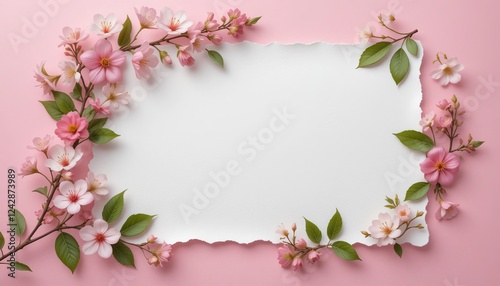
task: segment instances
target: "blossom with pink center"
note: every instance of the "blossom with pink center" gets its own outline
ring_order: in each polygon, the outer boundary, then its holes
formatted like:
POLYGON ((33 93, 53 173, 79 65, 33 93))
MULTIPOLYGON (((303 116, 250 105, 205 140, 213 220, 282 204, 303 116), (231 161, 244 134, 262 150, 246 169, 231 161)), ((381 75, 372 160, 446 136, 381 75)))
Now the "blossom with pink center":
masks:
POLYGON ((439 221, 444 219, 445 220, 449 220, 455 217, 458 213, 458 206, 460 205, 449 201, 440 200, 440 207, 436 213, 436 219, 439 221))
POLYGON ((171 244, 163 243, 160 247, 154 250, 153 251, 153 256, 149 261, 150 264, 157 266, 163 266, 162 263, 167 262, 172 255, 172 248, 171 244))
POLYGON ((464 65, 459 63, 456 57, 452 57, 454 58, 447 59, 445 63, 441 64, 438 70, 436 70, 431 73, 431 77, 434 79, 439 80, 439 82, 442 86, 446 86, 449 83, 457 84, 461 80, 461 76, 459 72, 464 69, 464 65))
POLYGON ((87 183, 83 180, 79 180, 74 183, 68 181, 64 181, 60 183, 59 188, 61 195, 56 195, 53 202, 55 206, 61 209, 66 209, 69 214, 76 214, 81 210, 81 206, 90 204, 94 199, 91 193, 87 192, 87 183))
POLYGON ((372 226, 369 227, 369 231, 372 237, 378 240, 377 243, 378 246, 392 245, 395 244, 395 239, 399 237, 403 232, 399 229, 400 223, 400 218, 397 216, 392 217, 389 213, 380 213, 377 220, 372 220, 372 226))
POLYGON ((368 25, 364 27, 358 32, 358 37, 359 41, 361 44, 365 44, 374 36, 370 26, 368 25))
POLYGON ((84 117, 80 117, 79 112, 73 111, 67 114, 63 115, 60 120, 56 123, 57 128, 54 133, 62 140, 64 140, 65 144, 69 145, 73 144, 76 140, 88 138, 89 134, 87 129, 88 125, 87 119, 84 117))
POLYGON ((165 7, 160 13, 160 15, 158 18, 157 26, 162 29, 166 31, 168 35, 172 36, 181 34, 187 32, 188 28, 194 23, 190 21, 186 21, 187 17, 186 13, 183 11, 179 11, 175 13, 169 8, 165 7))
POLYGON ((195 62, 195 60, 192 56, 188 51, 188 49, 191 47, 189 46, 183 46, 178 48, 177 56, 179 61, 182 66, 192 66, 195 62))
POLYGON ((230 25, 228 29, 228 34, 234 36, 232 37, 238 38, 239 36, 240 35, 244 33, 244 27, 248 19, 246 15, 247 14, 241 14, 241 12, 237 9, 236 8, 233 12, 232 8, 228 13, 230 20, 233 20, 230 25))
POLYGON ((90 24, 89 29, 101 38, 106 38, 114 34, 118 33, 122 30, 123 26, 120 22, 119 24, 116 17, 114 14, 111 14, 106 17, 100 14, 96 14, 94 17, 94 22, 90 24))
POLYGON ((453 119, 449 116, 441 116, 438 121, 440 127, 443 128, 447 128, 451 126, 452 124, 453 119))
POLYGON ((93 110, 97 111, 96 112, 104 115, 107 116, 111 115, 110 106, 110 104, 106 102, 101 103, 101 102, 99 98, 94 99, 90 98, 88 100, 89 105, 92 106, 93 110))
POLYGON ((80 71, 79 73, 78 70, 78 66, 72 61, 60 61, 59 66, 63 72, 61 76, 63 80, 63 84, 72 86, 79 82, 81 77, 80 71))
POLYGON ((424 115, 419 123, 423 128, 423 130, 424 132, 434 125, 434 121, 436 116, 434 112, 432 110, 431 112, 424 115))
POLYGON ((447 152, 443 147, 435 147, 427 153, 427 157, 420 165, 421 170, 424 174, 426 180, 430 183, 436 183, 438 182, 443 185, 447 185, 451 183, 454 179, 454 175, 458 172, 460 163, 459 157, 452 153, 447 152))
POLYGON ((142 6, 139 11, 138 9, 134 7, 135 12, 137 16, 141 26, 141 28, 146 29, 152 29, 156 28, 156 25, 158 20, 156 14, 157 14, 156 9, 143 6, 142 6))
POLYGON ((48 158, 45 162, 45 165, 50 169, 58 172, 63 170, 67 171, 73 168, 80 159, 82 158, 83 154, 79 149, 75 149, 69 145, 63 146, 59 145, 55 145, 48 150, 48 158))
POLYGON ((210 12, 210 14, 209 12, 207 18, 205 21, 203 25, 203 28, 208 31, 211 32, 215 31, 218 27, 219 26, 216 19, 215 21, 214 18, 214 13, 210 12))
POLYGON ((145 78, 149 78, 151 74, 151 69, 157 66, 159 62, 158 58, 154 54, 154 50, 146 40, 138 49, 136 49, 132 57, 132 62, 135 72, 137 79, 145 78))
POLYGON ((102 87, 102 92, 106 98, 106 101, 110 103, 111 108, 115 109, 115 110, 119 109, 121 105, 127 105, 129 102, 130 97, 128 93, 124 91, 124 87, 123 85, 113 84, 107 84, 102 87))
POLYGON ((307 245, 306 241, 302 238, 301 238, 297 240, 295 246, 299 249, 304 249, 308 246, 307 245))
POLYGON ((298 270, 299 269, 303 266, 303 263, 302 258, 297 256, 293 258, 292 263, 291 265, 294 271, 298 270))
POLYGON ((44 67, 44 63, 40 64, 42 65, 37 65, 36 68, 34 77, 39 84, 38 87, 42 88, 44 94, 50 94, 57 84, 58 80, 59 80, 60 76, 53 76, 48 74, 44 67))
POLYGON ((452 103, 450 102, 446 99, 441 99, 443 100, 440 100, 436 106, 442 110, 444 110, 442 111, 448 110, 452 107, 452 103))
POLYGON ((86 180, 88 187, 87 191, 94 195, 94 197, 96 200, 103 196, 107 195, 109 193, 108 189, 104 187, 106 184, 107 180, 107 176, 103 174, 101 174, 94 176, 94 172, 89 172, 87 176, 86 180))
POLYGON ((191 45, 194 51, 199 52, 201 52, 205 50, 205 45, 204 40, 205 42, 205 37, 201 35, 201 31, 203 28, 201 21, 194 28, 189 30, 188 33, 191 45))
POLYGON ((35 157, 30 157, 32 156, 25 158, 25 162, 22 163, 19 174, 20 175, 24 177, 25 176, 37 173, 39 172, 37 168, 37 161, 35 157))
POLYGON ((222 42, 222 37, 220 35, 216 34, 211 34, 211 33, 207 35, 207 39, 213 43, 215 45, 220 45, 222 42))
POLYGON ((318 251, 313 250, 308 253, 307 260, 312 264, 313 264, 319 260, 320 258, 320 252, 318 251))
POLYGON ((85 40, 89 37, 88 33, 87 33, 79 28, 75 28, 74 31, 72 28, 68 27, 64 27, 63 30, 63 35, 59 36, 63 41, 58 45, 59 47, 68 44, 76 44, 85 40))
POLYGON ((400 204, 402 205, 398 205, 395 209, 396 216, 398 216, 400 220, 401 223, 403 223, 408 221, 412 218, 410 217, 411 211, 408 205, 406 204, 400 204))
POLYGON ((49 135, 47 135, 42 138, 38 137, 35 137, 33 140, 33 146, 27 146, 28 149, 34 149, 44 153, 46 153, 47 150, 49 146, 52 141, 53 137, 49 135))
POLYGON ((278 259, 279 263, 283 268, 287 268, 291 266, 294 258, 295 253, 294 252, 289 245, 285 244, 282 244, 278 249, 278 259))
POLYGON ((105 82, 116 83, 122 80, 122 72, 121 67, 126 63, 126 56, 122 51, 118 50, 113 51, 112 43, 102 38, 101 40, 97 41, 93 50, 85 51, 80 57, 82 62, 89 70, 89 79, 93 84, 97 84, 105 82))
POLYGON ((87 255, 93 254, 97 252, 100 257, 104 258, 109 258, 112 254, 112 249, 111 245, 116 244, 119 240, 121 236, 120 232, 113 228, 108 228, 108 223, 101 219, 96 219, 92 227, 88 225, 82 228, 79 232, 81 238, 86 242, 82 247, 82 252, 87 255))

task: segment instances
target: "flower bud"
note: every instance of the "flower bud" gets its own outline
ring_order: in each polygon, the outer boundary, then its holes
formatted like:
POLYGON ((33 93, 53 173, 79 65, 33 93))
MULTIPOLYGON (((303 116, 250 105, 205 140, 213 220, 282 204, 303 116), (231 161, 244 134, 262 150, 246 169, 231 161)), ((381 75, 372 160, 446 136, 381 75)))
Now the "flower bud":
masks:
POLYGON ((420 224, 416 226, 418 229, 424 229, 425 227, 420 224))
POLYGON ((453 97, 451 99, 452 102, 455 103, 457 102, 457 99, 455 95, 453 95, 453 97))
POLYGON ((416 217, 420 217, 424 215, 424 212, 422 211, 418 211, 416 215, 416 217))
POLYGON ((293 223, 291 227, 292 231, 296 231, 297 230, 297 226, 296 223, 293 223))
POLYGON ((295 245, 298 249, 303 249, 307 248, 307 244, 305 240, 303 238, 299 238, 301 239, 298 239, 295 245))
POLYGON ((363 230, 363 231, 360 232, 366 237, 364 238, 366 238, 371 236, 372 235, 368 232, 363 230))
POLYGON ((222 16, 221 19, 222 23, 225 23, 227 20, 228 19, 224 16, 222 16))
POLYGON ((317 262, 320 258, 320 254, 319 252, 312 250, 314 251, 310 251, 307 257, 308 261, 313 264, 313 263, 317 262))
POLYGON ((169 52, 164 51, 160 51, 160 60, 164 63, 170 65, 172 64, 172 60, 168 53, 169 52))
POLYGON ((156 265, 159 261, 157 257, 155 256, 153 256, 148 259, 148 263, 151 265, 156 265))
POLYGON ((152 235, 150 235, 147 239, 147 243, 152 244, 156 242, 157 238, 156 236, 152 235))

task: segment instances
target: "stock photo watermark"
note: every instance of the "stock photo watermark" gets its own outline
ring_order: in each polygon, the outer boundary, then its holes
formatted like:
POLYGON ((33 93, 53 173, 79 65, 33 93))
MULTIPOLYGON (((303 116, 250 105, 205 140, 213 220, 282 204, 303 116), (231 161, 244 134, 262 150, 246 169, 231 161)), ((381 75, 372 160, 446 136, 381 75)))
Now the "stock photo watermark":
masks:
MULTIPOLYGON (((18 225, 17 226, 16 211, 16 171, 12 168, 7 169, 7 178, 6 195, 8 221, 7 226, 9 230, 6 232, 8 236, 4 238, 4 243, 6 244, 9 251, 14 249, 16 245, 16 237, 18 225)), ((8 274, 7 275, 11 278, 15 278, 16 272, 16 252, 14 251, 6 261, 6 265, 8 270, 8 274)))
POLYGON ((107 285, 110 286, 122 286, 135 285, 137 284, 132 282, 137 278, 135 276, 133 270, 130 269, 125 267, 123 267, 119 269, 116 268, 111 271, 112 276, 113 276, 109 281, 107 285))

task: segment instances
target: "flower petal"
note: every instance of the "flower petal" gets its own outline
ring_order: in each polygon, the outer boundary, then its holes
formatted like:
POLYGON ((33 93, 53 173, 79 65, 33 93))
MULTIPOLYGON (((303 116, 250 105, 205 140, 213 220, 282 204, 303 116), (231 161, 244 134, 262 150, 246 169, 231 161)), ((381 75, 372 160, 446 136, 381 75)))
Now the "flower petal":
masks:
POLYGON ((97 233, 92 226, 88 226, 88 225, 84 227, 79 231, 79 233, 80 237, 85 241, 91 241, 95 239, 95 236, 97 233))
POLYGON ((112 254, 112 248, 110 244, 106 243, 101 243, 99 246, 97 251, 99 256, 100 256, 103 258, 109 258, 112 254))
POLYGON ((96 253, 99 247, 99 244, 94 240, 90 241, 89 241, 82 246, 82 252, 87 255, 93 254, 96 253))
POLYGON ((101 219, 96 219, 94 222, 93 226, 96 232, 99 233, 105 233, 108 229, 108 223, 105 221, 101 219))

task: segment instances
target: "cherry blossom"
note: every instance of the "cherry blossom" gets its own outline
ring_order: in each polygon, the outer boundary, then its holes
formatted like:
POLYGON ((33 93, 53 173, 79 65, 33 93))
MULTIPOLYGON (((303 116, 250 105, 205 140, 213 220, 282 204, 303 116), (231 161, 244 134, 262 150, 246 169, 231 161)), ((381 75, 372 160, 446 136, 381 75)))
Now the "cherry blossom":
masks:
POLYGON ((88 225, 82 228, 79 232, 80 236, 86 243, 82 247, 82 252, 87 255, 93 254, 97 252, 100 257, 105 258, 109 258, 112 254, 112 249, 111 245, 116 244, 119 240, 121 236, 120 232, 113 228, 108 228, 108 223, 101 219, 96 219, 92 227, 88 225))
POLYGON ((94 22, 89 26, 89 30, 93 31, 97 35, 102 38, 106 38, 112 35, 120 32, 123 27, 123 25, 117 22, 117 17, 113 14, 111 14, 106 17, 100 14, 96 14, 94 17, 94 22))
POLYGON ((372 226, 369 227, 369 231, 372 237, 378 240, 377 243, 378 246, 392 245, 395 243, 395 239, 400 236, 402 232, 399 228, 400 224, 400 220, 398 216, 393 217, 387 213, 380 213, 377 220, 372 220, 372 226))
POLYGON ((97 41, 93 50, 85 51, 80 57, 83 64, 90 70, 89 73, 90 82, 97 84, 105 82, 116 83, 122 80, 122 67, 125 63, 126 59, 125 55, 122 51, 118 50, 113 51, 112 44, 106 40, 102 39, 97 41))
POLYGON ((66 209, 69 214, 75 214, 79 212, 81 208, 81 206, 90 204, 94 200, 91 193, 87 192, 87 183, 83 180, 79 180, 74 183, 68 181, 64 181, 60 183, 59 188, 61 195, 57 195, 54 199, 54 204, 57 208, 62 209, 66 209))
POLYGON ((179 35, 186 32, 193 22, 189 21, 186 21, 187 17, 184 11, 179 11, 175 13, 169 8, 165 7, 160 13, 157 24, 158 27, 164 30, 171 36, 179 35))
POLYGON ((55 145, 48 150, 48 158, 45 162, 45 165, 52 170, 58 172, 64 170, 68 171, 74 167, 78 161, 82 158, 83 154, 79 149, 75 149, 69 145, 65 146, 55 145))
POLYGON ((451 183, 454 179, 454 175, 458 172, 460 163, 460 159, 455 154, 447 152, 443 147, 435 147, 427 153, 427 157, 420 165, 421 170, 424 174, 426 180, 430 183, 435 183, 439 182, 440 184, 447 185, 451 183))

